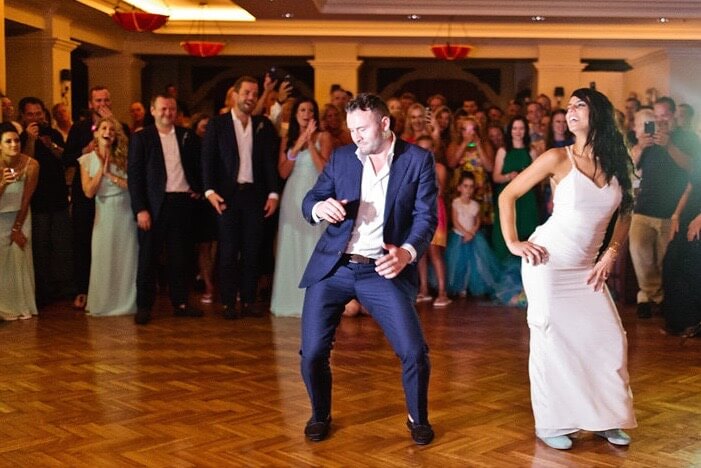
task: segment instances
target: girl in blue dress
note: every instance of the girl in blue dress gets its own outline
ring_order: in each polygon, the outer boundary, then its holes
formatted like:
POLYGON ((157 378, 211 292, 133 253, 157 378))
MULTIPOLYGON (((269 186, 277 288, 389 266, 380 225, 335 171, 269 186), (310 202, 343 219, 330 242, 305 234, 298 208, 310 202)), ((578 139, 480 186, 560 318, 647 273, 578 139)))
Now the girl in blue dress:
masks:
POLYGON ((475 192, 475 176, 470 172, 462 172, 457 188, 459 196, 454 199, 451 206, 453 227, 449 235, 446 253, 446 262, 448 294, 466 296, 468 293, 473 296, 487 296, 501 304, 520 307, 525 307, 525 298, 520 278, 520 271, 508 262, 503 263, 498 260, 480 229, 480 204, 472 198, 475 192))

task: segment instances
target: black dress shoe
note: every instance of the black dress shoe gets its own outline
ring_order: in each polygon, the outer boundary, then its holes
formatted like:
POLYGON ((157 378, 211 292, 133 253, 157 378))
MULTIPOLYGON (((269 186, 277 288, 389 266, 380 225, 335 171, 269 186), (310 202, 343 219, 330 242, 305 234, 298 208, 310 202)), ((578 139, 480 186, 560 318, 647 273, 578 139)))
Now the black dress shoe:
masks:
POLYGON ((637 304, 637 316, 640 318, 646 319, 647 318, 651 318, 653 314, 652 307, 652 303, 650 302, 643 302, 637 304))
POLYGON ((150 310, 146 309, 138 309, 134 317, 134 320, 135 324, 140 325, 144 325, 148 323, 151 319, 151 314, 150 310))
POLYGON ((228 305, 224 305, 223 308, 223 315, 225 319, 230 320, 235 320, 241 318, 241 317, 240 313, 236 310, 234 306, 228 305))
POLYGON ((407 426, 411 433, 412 438, 416 444, 421 445, 425 445, 430 443, 434 438, 434 432, 430 424, 420 424, 414 423, 407 419, 407 426))
POLYGON ((174 308, 174 315, 177 317, 202 317, 203 313, 201 310, 193 308, 187 305, 183 304, 174 308))
POLYGON ((330 428, 331 418, 329 415, 324 421, 318 422, 314 422, 313 418, 308 421, 305 427, 304 433, 307 438, 312 441, 317 442, 324 440, 328 435, 330 428))

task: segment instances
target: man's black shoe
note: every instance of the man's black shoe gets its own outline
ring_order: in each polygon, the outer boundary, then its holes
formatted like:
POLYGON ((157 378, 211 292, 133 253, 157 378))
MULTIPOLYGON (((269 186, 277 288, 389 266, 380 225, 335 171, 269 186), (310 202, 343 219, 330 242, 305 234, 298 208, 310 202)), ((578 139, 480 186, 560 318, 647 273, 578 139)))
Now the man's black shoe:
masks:
POLYGON ((223 308, 223 315, 225 319, 229 320, 233 320, 238 319, 241 317, 240 313, 236 310, 234 306, 230 305, 224 305, 223 308))
POLYGON ((637 316, 640 318, 644 319, 651 318, 653 314, 652 313, 652 303, 650 302, 642 302, 637 304, 637 316))
POLYGON ((328 435, 330 428, 331 418, 329 415, 324 421, 318 422, 314 422, 311 418, 307 423, 305 427, 304 433, 307 438, 312 441, 317 442, 324 440, 328 435))
POLYGON ((414 423, 407 419, 407 426, 411 433, 412 438, 416 444, 421 445, 425 445, 430 443, 434 438, 434 432, 430 424, 420 424, 414 423))
POLYGON ((177 317, 202 317, 203 313, 201 310, 193 308, 185 304, 180 305, 174 308, 174 315, 177 317))
POLYGON ((144 325, 148 323, 151 319, 151 314, 150 310, 146 309, 138 309, 134 317, 134 320, 135 324, 140 325, 144 325))

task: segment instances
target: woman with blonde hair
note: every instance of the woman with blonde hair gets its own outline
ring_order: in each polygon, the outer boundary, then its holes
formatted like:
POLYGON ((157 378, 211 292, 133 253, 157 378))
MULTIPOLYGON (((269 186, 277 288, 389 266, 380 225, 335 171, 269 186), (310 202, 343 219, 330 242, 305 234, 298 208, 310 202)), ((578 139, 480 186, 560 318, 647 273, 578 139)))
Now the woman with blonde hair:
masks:
POLYGON ((82 188, 88 198, 95 198, 96 212, 92 238, 92 258, 87 302, 86 309, 90 315, 98 316, 132 314, 136 312, 136 290, 135 285, 137 266, 137 226, 130 207, 130 197, 127 188, 127 138, 123 133, 121 125, 112 117, 104 117, 97 121, 94 133, 95 149, 79 158, 82 188))

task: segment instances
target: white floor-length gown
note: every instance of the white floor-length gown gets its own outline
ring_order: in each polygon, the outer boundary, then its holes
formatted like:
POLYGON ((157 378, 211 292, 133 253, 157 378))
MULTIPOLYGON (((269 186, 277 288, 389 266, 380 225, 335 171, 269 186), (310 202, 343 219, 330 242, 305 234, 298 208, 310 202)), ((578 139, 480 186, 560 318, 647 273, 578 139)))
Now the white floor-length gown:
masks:
POLYGON ((550 255, 547 263, 535 266, 523 261, 522 273, 528 304, 527 318, 530 331, 529 373, 531 386, 531 396, 537 436, 550 437, 568 434, 578 430, 599 431, 617 428, 631 428, 637 425, 633 409, 627 366, 627 339, 615 305, 607 288, 596 292, 585 281, 593 267, 611 217, 621 202, 621 189, 615 176, 606 186, 599 187, 578 169, 570 147, 566 150, 572 165, 571 171, 559 182, 554 195, 554 211, 548 221, 534 232, 529 240, 545 247, 550 255))

